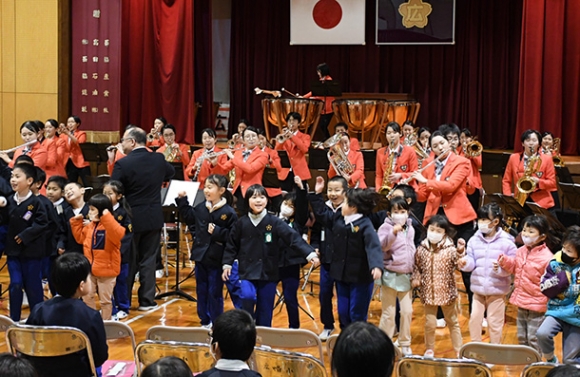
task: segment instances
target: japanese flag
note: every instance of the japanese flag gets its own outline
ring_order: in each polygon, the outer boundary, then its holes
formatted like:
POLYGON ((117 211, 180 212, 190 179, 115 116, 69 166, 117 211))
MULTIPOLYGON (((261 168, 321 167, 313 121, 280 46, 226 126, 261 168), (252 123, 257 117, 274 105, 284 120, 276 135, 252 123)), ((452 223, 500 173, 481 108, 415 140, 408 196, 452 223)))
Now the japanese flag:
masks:
POLYGON ((290 45, 360 45, 365 43, 365 1, 359 0, 290 0, 290 14, 291 18, 290 25, 290 45))

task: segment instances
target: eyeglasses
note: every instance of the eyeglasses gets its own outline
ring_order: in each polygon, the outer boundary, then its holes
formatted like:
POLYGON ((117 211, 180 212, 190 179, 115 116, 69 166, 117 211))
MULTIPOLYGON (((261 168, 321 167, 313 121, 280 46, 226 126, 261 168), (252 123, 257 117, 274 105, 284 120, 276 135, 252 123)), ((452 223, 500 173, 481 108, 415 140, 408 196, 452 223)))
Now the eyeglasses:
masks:
POLYGON ((134 138, 128 137, 126 138, 122 138, 120 139, 120 143, 123 143, 124 141, 131 140, 135 140, 134 138))

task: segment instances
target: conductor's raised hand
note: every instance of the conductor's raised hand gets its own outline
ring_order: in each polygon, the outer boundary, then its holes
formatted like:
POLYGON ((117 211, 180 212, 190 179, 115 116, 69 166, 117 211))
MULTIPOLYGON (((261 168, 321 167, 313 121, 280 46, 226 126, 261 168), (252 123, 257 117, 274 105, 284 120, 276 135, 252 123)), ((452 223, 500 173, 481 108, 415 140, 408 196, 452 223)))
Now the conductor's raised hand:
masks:
POLYGON ((315 193, 318 194, 322 193, 322 192, 324 189, 325 183, 324 179, 320 176, 319 175, 316 179, 315 188, 315 193))

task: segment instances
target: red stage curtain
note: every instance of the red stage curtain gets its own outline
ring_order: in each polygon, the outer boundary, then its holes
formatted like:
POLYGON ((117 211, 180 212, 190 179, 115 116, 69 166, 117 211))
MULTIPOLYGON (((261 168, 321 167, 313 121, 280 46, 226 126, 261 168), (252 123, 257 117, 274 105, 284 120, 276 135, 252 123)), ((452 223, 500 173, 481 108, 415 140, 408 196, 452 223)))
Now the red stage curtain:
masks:
POLYGON ((123 0, 122 5, 122 33, 123 43, 122 62, 123 80, 122 85, 124 89, 122 99, 124 126, 129 123, 135 124, 150 132, 155 117, 163 116, 177 128, 177 141, 194 143, 195 102, 194 97, 194 16, 193 1, 187 0, 123 0))
POLYGON ((469 127, 484 145, 499 148, 511 147, 514 139, 516 120, 522 0, 456 1, 456 45, 380 46, 375 45, 376 0, 366 0, 366 46, 289 46, 289 0, 234 0, 232 4, 231 124, 235 124, 239 118, 249 118, 255 125, 262 126, 263 120, 260 101, 263 97, 254 95, 253 88, 278 89, 284 87, 292 92, 307 93, 311 82, 317 78, 315 68, 321 61, 330 64, 332 78, 341 81, 343 92, 413 93, 422 105, 416 125, 434 128, 445 122, 455 122, 461 127, 469 127))
POLYGON ((202 107, 198 111, 195 134, 196 141, 201 142, 201 131, 205 128, 215 128, 215 115, 213 105, 213 92, 212 49, 212 26, 211 1, 203 0, 205 1, 194 1, 194 11, 195 15, 194 24, 194 54, 197 58, 195 62, 195 94, 196 102, 200 103, 202 107))
POLYGON ((523 9, 520 75, 518 106, 517 129, 515 140, 516 149, 521 150, 520 134, 527 129, 552 132, 555 136, 562 138, 562 153, 577 155, 580 150, 578 139, 578 129, 580 122, 580 0, 525 0, 523 9))

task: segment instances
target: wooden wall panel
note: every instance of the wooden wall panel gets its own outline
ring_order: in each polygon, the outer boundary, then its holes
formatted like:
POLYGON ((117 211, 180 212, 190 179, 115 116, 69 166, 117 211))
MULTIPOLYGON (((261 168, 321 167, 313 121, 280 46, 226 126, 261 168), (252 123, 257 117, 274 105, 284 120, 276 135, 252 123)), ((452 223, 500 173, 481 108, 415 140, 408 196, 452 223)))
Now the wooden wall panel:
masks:
POLYGON ((0 120, 2 125, 1 130, 1 140, 2 142, 1 149, 6 149, 20 144, 21 140, 18 128, 20 127, 16 123, 15 115, 16 104, 15 93, 0 93, 2 102, 1 106, 2 108, 2 117, 0 120))
POLYGON ((0 15, 1 19, 2 48, 1 52, 2 56, 2 64, 0 67, 2 79, 2 86, 0 89, 3 92, 15 92, 15 68, 16 70, 14 55, 15 57, 15 0, 1 0, 2 7, 0 15))

